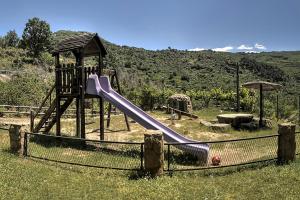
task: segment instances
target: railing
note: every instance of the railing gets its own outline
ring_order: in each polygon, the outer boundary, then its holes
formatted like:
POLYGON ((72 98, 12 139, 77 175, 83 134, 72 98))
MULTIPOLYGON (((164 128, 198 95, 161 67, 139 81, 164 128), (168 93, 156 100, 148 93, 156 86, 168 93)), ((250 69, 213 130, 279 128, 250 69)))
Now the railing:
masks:
POLYGON ((21 71, 7 70, 0 70, 0 74, 15 74, 20 72, 21 71))
POLYGON ((184 171, 201 170, 205 169, 225 167, 242 165, 249 164, 266 161, 277 160, 277 145, 278 135, 269 135, 260 137, 229 140, 219 141, 205 142, 210 148, 208 157, 207 161, 203 163, 198 157, 191 155, 179 150, 181 145, 194 144, 203 144, 203 142, 199 143, 166 143, 165 146, 167 150, 165 152, 165 157, 167 162, 166 171, 184 171))
MULTIPOLYGON (((82 85, 86 88, 86 83, 89 75, 92 74, 98 74, 99 72, 99 68, 94 66, 95 67, 87 67, 75 66, 74 64, 71 64, 67 65, 63 65, 59 68, 56 68, 56 78, 57 82, 56 83, 59 88, 60 93, 63 94, 77 94, 80 90, 80 86, 82 85)), ((111 77, 114 73, 115 75, 115 70, 108 69, 104 69, 102 74, 105 74, 111 77)))
POLYGON ((61 94, 75 94, 79 92, 80 83, 80 78, 82 74, 81 69, 82 71, 82 67, 75 66, 74 64, 69 64, 67 65, 63 65, 59 68, 56 68, 56 86, 58 90, 61 94))
POLYGON ((104 141, 90 140, 70 137, 66 137, 27 133, 26 133, 27 143, 27 156, 32 158, 45 160, 62 163, 99 168, 104 168, 122 170, 139 170, 143 169, 143 152, 144 144, 136 142, 122 142, 104 141))
MULTIPOLYGON (((37 112, 40 107, 34 106, 27 106, 9 105, 0 105, 0 108, 4 108, 0 111, 0 113, 7 114, 26 115, 28 115, 28 117, 31 113, 31 111, 34 111, 35 115, 44 115, 46 110, 50 109, 48 108, 50 107, 42 107, 39 112, 37 112)), ((72 109, 70 108, 62 115, 65 117, 72 117, 76 116, 76 109, 72 109)), ((86 110, 91 112, 91 114, 85 114, 88 116, 96 116, 97 114, 97 112, 92 109, 88 108, 85 108, 86 110)), ((48 102, 44 103, 47 104, 48 102)))
MULTIPOLYGON (((144 169, 144 142, 126 142, 104 141, 91 140, 68 137, 55 136, 29 133, 25 133, 24 146, 25 151, 24 155, 30 158, 39 159, 62 163, 91 167, 124 170, 140 170, 144 169)), ((181 171, 187 171, 211 169, 260 163, 277 160, 277 142, 280 135, 269 135, 260 137, 218 141, 204 142, 210 146, 210 152, 206 163, 200 162, 197 157, 179 150, 178 145, 197 144, 202 143, 164 143, 165 162, 165 166, 164 170, 168 172, 181 171), (212 160, 217 157, 220 158, 218 163, 218 159, 212 160)), ((7 151, 9 148, 9 135, 6 127, 0 129, 0 151, 7 151)), ((295 136, 296 146, 296 154, 298 160, 300 153, 300 132, 296 132, 295 136)))
POLYGON ((49 92, 47 94, 43 101, 35 113, 33 117, 34 120, 44 107, 48 99, 49 100, 51 105, 51 96, 55 88, 55 85, 53 85, 49 92))

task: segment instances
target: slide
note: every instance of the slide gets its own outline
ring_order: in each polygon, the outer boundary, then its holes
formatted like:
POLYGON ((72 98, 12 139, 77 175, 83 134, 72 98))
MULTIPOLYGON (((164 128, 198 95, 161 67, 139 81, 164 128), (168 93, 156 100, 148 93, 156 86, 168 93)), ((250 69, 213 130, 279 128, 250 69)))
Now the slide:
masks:
MULTIPOLYGON (((164 140, 168 142, 181 143, 188 143, 199 142, 194 140, 189 139, 179 134, 165 125, 160 122, 156 120, 141 109, 133 104, 122 96, 113 90, 110 85, 109 78, 106 76, 101 76, 100 78, 95 74, 93 74, 88 77, 86 93, 93 95, 99 95, 112 104, 131 118, 144 127, 148 129, 155 130, 160 130, 164 136, 164 140)), ((191 144, 175 145, 175 147, 182 150, 197 156, 203 160, 207 161, 208 156, 209 148, 208 144, 202 143, 204 144, 191 144)))

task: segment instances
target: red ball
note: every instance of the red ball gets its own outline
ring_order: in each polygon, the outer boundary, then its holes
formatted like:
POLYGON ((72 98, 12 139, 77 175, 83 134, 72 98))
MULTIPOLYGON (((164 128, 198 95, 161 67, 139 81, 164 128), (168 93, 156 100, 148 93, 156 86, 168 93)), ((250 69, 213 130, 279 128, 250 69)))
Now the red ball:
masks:
POLYGON ((212 159, 212 165, 216 166, 220 165, 221 161, 221 157, 217 155, 215 156, 213 156, 212 159))

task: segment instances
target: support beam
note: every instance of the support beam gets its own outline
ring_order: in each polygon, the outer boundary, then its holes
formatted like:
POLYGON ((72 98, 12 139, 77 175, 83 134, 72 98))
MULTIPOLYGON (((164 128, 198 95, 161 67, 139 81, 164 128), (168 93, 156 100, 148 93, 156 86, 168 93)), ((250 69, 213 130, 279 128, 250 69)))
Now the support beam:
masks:
MULTIPOLYGON (((116 69, 114 74, 117 86, 118 92, 121 96, 122 92, 121 94, 121 88, 119 83, 118 74, 117 76, 117 72, 116 69)), ((124 113, 124 116, 127 128, 128 131, 131 131, 130 126, 129 124, 127 115, 124 113)))
POLYGON ((80 137, 81 133, 81 123, 80 121, 81 117, 80 113, 81 115, 80 108, 80 100, 77 96, 76 101, 76 137, 80 137))
MULTIPOLYGON (((112 105, 110 102, 109 104, 107 118, 107 127, 108 129, 110 125, 111 117, 112 105)), ((114 82, 115 74, 114 76, 113 74, 110 78, 110 83, 112 88, 114 84, 114 82)))
MULTIPOLYGON (((102 97, 99 98, 100 115, 100 140, 104 140, 104 101, 102 97)), ((103 65, 101 53, 99 53, 98 58, 98 76, 100 77, 103 73, 103 65)))
POLYGON ((81 51, 79 62, 80 70, 79 75, 80 73, 79 83, 80 81, 79 95, 80 93, 80 126, 81 138, 85 138, 85 90, 84 67, 84 59, 83 55, 84 55, 83 51, 81 51))
POLYGON ((59 55, 58 53, 55 57, 56 75, 56 135, 59 136, 61 135, 61 122, 60 118, 61 114, 60 107, 60 102, 61 82, 60 83, 61 77, 61 71, 59 70, 61 67, 59 61, 59 55))

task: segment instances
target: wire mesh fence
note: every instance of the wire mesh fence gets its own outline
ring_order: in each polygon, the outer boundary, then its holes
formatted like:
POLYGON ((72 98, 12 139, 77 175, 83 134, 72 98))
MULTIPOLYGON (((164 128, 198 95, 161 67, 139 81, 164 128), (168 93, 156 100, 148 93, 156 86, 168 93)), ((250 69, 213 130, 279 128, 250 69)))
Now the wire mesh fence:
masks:
POLYGON ((8 151, 10 147, 10 142, 8 128, 4 127, 0 127, 0 152, 3 151, 8 151))
POLYGON ((143 168, 143 143, 123 142, 100 141, 92 140, 88 140, 66 137, 61 137, 46 135, 28 133, 27 156, 46 160, 92 167, 116 169, 129 170, 139 170, 143 168))
POLYGON ((197 144, 204 144, 202 143, 173 143, 165 144, 165 157, 167 164, 165 167, 165 170, 170 171, 181 171, 198 170, 212 168, 240 165, 273 160, 277 159, 277 147, 278 135, 270 135, 268 136, 233 140, 206 142, 209 146, 209 152, 207 157, 203 158, 203 156, 199 156, 199 152, 196 151, 192 153, 186 153, 180 150, 182 145, 197 144))
MULTIPOLYGON (((92 167, 116 169, 127 170, 139 170, 143 169, 144 151, 144 143, 103 141, 89 140, 67 137, 62 137, 30 133, 26 133, 25 139, 27 156, 34 158, 58 162, 92 167)), ((192 144, 190 143, 164 143, 165 162, 165 166, 164 170, 169 171, 183 171, 209 169, 224 167, 235 166, 260 162, 273 160, 277 160, 278 135, 269 135, 260 137, 220 141, 206 142, 209 146, 209 152, 206 158, 197 154, 197 151, 188 153, 181 150, 184 145, 192 144)), ((0 152, 8 151, 10 147, 10 140, 7 128, 0 128, 0 152)), ((300 154, 300 132, 296 132, 295 138, 296 140, 296 152, 297 158, 300 154)), ((202 143, 192 143, 193 144, 204 144, 202 143)))

